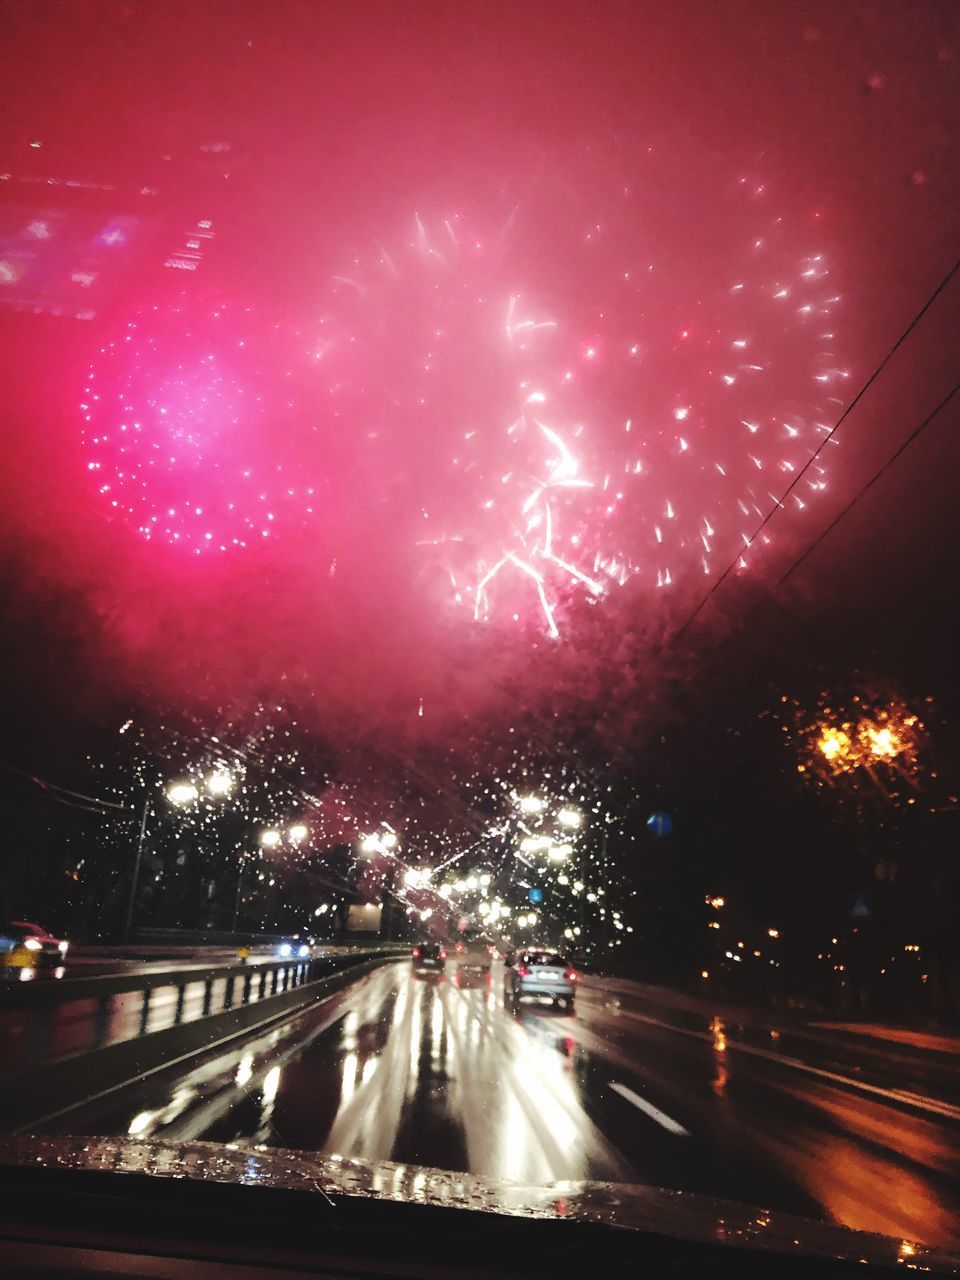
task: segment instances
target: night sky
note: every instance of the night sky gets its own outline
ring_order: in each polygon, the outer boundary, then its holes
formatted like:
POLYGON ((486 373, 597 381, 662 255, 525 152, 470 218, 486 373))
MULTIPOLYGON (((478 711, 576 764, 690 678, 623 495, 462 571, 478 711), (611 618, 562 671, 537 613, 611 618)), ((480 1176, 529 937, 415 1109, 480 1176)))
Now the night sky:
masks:
MULTIPOLYGON (((321 745, 330 773, 349 786, 358 824, 388 794, 426 843, 462 838, 494 780, 578 763, 578 788, 604 789, 625 842, 654 807, 678 816, 676 891, 702 894, 705 876, 754 883, 765 910, 789 881, 809 839, 822 843, 808 866, 815 876, 844 839, 834 811, 802 792, 763 715, 784 694, 812 704, 826 688, 874 690, 914 701, 933 695, 931 753, 956 764, 957 400, 954 398, 781 586, 775 586, 954 385, 960 282, 954 277, 872 387, 833 434, 836 421, 949 271, 960 243, 957 147, 960 17, 952 3, 569 4, 19 3, 0 20, 7 90, 0 108, 0 330, 4 355, 2 764, 87 791, 93 762, 114 758, 118 727, 132 716, 158 752, 160 724, 233 725, 240 739, 265 723, 265 706, 295 724, 298 741, 321 745), (771 868, 770 832, 781 814, 800 814, 804 836, 784 838, 788 870, 771 868), (411 813, 409 793, 448 791, 472 818, 451 819, 444 800, 411 813)), ((7 769, 5 800, 22 841, 43 848, 50 798, 7 769)))

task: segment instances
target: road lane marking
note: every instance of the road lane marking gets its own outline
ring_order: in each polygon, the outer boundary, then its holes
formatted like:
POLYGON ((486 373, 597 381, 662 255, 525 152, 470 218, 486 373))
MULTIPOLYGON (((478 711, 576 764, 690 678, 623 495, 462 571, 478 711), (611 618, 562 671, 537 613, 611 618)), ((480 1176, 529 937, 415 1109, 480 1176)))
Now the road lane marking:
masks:
POLYGON ((626 1086, 614 1081, 609 1083, 609 1087, 671 1133, 677 1136, 689 1136, 689 1131, 680 1124, 658 1108, 626 1086))
MULTIPOLYGON (((802 1071, 808 1074, 904 1105, 927 1111, 948 1119, 960 1120, 960 1107, 940 1100, 906 1090, 885 1088, 812 1065, 801 1060, 728 1038, 725 1047, 729 1052, 734 1050, 802 1071)), ((676 1026, 656 1018, 620 1008, 619 1015, 624 1017, 705 1042, 712 1043, 712 1034, 676 1026)))

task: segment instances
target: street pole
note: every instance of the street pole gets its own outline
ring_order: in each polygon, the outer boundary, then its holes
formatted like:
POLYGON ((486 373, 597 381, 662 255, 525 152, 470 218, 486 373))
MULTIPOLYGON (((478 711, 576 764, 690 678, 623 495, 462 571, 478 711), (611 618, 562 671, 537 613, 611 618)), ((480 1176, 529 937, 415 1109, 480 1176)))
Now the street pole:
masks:
POLYGON ((231 925, 231 932, 236 932, 238 924, 241 892, 245 862, 245 855, 241 854, 239 861, 239 868, 238 873, 234 907, 231 925))
POLYGON ((123 933, 124 944, 129 941, 132 925, 136 896, 139 880, 148 814, 150 810, 150 801, 149 797, 145 800, 140 825, 131 886, 123 933))

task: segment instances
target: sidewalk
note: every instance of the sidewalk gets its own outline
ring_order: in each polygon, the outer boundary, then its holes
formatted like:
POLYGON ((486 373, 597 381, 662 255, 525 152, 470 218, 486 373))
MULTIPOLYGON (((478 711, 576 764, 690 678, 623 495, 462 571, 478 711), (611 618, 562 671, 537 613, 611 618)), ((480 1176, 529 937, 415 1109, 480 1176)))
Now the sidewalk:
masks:
POLYGON ((859 1022, 825 1017, 823 1012, 782 1005, 736 1005, 711 997, 627 979, 599 979, 608 990, 622 994, 629 994, 659 1006, 688 1014, 704 1016, 718 1015, 728 1021, 800 1035, 822 1032, 852 1038, 852 1045, 868 1040, 898 1044, 922 1053, 934 1053, 953 1056, 960 1056, 960 1037, 954 1034, 914 1029, 893 1024, 859 1022))
POLYGON ((805 1024, 810 1027, 856 1035, 899 1043, 923 1050, 960 1055, 960 1037, 946 1035, 934 1032, 918 1031, 878 1024, 818 1021, 805 1024))

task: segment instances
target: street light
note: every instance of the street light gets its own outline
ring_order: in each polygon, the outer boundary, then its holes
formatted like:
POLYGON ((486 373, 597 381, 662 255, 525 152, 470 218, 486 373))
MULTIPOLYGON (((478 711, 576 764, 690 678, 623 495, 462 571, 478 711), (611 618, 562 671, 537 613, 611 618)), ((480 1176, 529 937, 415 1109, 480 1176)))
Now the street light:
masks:
POLYGON ((520 848, 522 852, 539 852, 545 850, 549 850, 553 844, 552 840, 549 836, 541 835, 539 836, 528 836, 523 838, 520 843, 520 848))
POLYGON ((229 794, 234 785, 234 777, 229 771, 223 768, 217 768, 207 776, 205 783, 207 790, 212 796, 221 797, 229 794))
POLYGON ((527 814, 538 814, 544 809, 544 801, 538 797, 533 795, 520 797, 518 804, 522 813, 527 814))
POLYGON ((196 786, 190 782, 179 782, 169 785, 166 791, 166 798, 175 805, 180 806, 192 803, 198 799, 199 792, 196 786))
POLYGON ((558 844, 550 846, 549 853, 549 859, 555 862, 562 862, 569 856, 572 851, 572 846, 568 844, 558 844))
POLYGON ((366 854, 385 852, 392 850, 397 846, 398 838, 396 833, 389 829, 382 832, 369 833, 362 838, 360 846, 362 852, 366 854))
POLYGON ((261 832, 259 837, 261 846, 270 849, 276 848, 281 842, 281 833, 274 829, 269 829, 261 832))
POLYGON ((583 819, 582 813, 578 810, 567 807, 560 810, 557 815, 557 820, 561 825, 570 829, 577 829, 582 825, 583 819))
POLYGON ((299 823, 291 826, 288 830, 287 834, 290 840, 295 843, 299 843, 306 839, 309 833, 308 827, 305 824, 299 823))
MULTIPOLYGON (((144 801, 140 820, 136 851, 130 889, 124 921, 123 935, 124 941, 128 941, 132 930, 133 918, 140 875, 148 818, 151 812, 153 801, 149 793, 144 801)), ((199 791, 196 785, 187 779, 169 784, 164 790, 167 801, 180 808, 192 804, 199 799, 199 791)), ((213 778, 219 775, 214 772, 208 781, 208 789, 213 778)))

